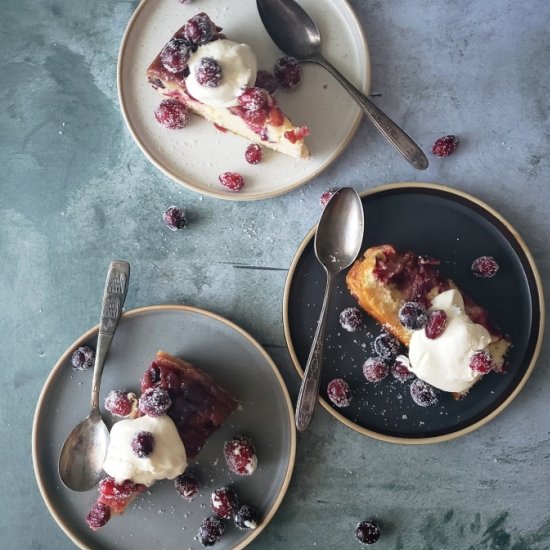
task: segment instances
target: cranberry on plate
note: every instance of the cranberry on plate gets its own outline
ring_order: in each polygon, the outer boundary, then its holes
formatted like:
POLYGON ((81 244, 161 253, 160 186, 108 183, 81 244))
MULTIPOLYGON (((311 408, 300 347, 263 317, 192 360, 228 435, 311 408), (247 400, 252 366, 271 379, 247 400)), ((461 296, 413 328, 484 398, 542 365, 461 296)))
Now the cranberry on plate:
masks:
POLYGON ((223 449, 226 462, 230 471, 241 476, 251 475, 255 470, 257 466, 257 455, 252 441, 249 437, 243 436, 238 436, 226 441, 223 449))
POLYGON ((337 378, 330 381, 327 388, 327 394, 331 402, 335 405, 340 408, 344 408, 350 405, 351 400, 352 396, 350 388, 347 382, 341 378, 337 378))

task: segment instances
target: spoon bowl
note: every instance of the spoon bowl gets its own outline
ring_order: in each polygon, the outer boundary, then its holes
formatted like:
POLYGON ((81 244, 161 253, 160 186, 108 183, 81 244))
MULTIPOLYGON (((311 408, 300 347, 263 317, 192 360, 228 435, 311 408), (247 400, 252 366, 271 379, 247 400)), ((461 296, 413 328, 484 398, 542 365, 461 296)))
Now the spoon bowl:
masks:
POLYGON ((335 279, 338 274, 354 262, 360 251, 362 243, 364 230, 364 213, 360 197, 353 188, 341 188, 332 197, 324 209, 315 234, 315 251, 317 258, 326 271, 327 277, 327 283, 319 320, 306 365, 297 403, 295 418, 296 426, 299 431, 306 430, 311 421, 318 397, 320 379, 323 361, 323 346, 328 307, 335 279))

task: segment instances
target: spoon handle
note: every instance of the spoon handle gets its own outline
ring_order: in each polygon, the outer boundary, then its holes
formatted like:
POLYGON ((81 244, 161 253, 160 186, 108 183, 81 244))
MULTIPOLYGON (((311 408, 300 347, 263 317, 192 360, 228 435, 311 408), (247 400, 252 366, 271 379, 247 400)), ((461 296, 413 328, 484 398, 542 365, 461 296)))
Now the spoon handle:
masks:
POLYGON ((93 376, 91 398, 92 410, 99 410, 99 396, 100 384, 106 357, 119 321, 127 294, 130 271, 130 266, 127 261, 115 260, 110 263, 106 281, 103 297, 93 376))
POLYGON ((329 271, 327 274, 327 283, 324 298, 318 323, 307 362, 297 402, 295 417, 296 428, 301 432, 305 431, 308 427, 311 421, 318 398, 320 379, 323 361, 323 348, 328 306, 333 284, 333 276, 329 271))
POLYGON ((375 105, 334 67, 330 62, 320 55, 317 55, 309 60, 322 66, 337 80, 359 105, 368 118, 372 121, 375 126, 382 134, 394 147, 411 165, 420 170, 425 170, 428 166, 428 161, 425 155, 421 149, 403 130, 375 105))

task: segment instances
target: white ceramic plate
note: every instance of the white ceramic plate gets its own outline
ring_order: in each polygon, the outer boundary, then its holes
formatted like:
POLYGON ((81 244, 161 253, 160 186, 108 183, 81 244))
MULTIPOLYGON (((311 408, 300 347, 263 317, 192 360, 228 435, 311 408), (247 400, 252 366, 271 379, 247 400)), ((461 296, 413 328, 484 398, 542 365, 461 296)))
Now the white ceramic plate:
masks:
MULTIPOLYGON (((311 134, 306 140, 311 152, 310 160, 297 160, 267 149, 260 165, 249 165, 243 157, 248 141, 230 133, 222 133, 204 119, 194 115, 188 127, 182 130, 168 130, 158 124, 152 113, 162 98, 147 81, 146 69, 175 31, 197 12, 204 11, 221 27, 230 39, 249 44, 257 55, 259 68, 272 69, 274 63, 282 54, 273 43, 262 24, 254 0, 241 0, 238 4, 224 0, 203 0, 186 6, 175 0, 143 0, 130 20, 120 48, 118 67, 118 85, 121 110, 132 135, 148 159, 171 179, 201 193, 229 200, 250 200, 267 198, 290 191, 313 178, 337 158, 353 135, 361 119, 361 111, 350 97, 323 68, 309 64, 304 66, 303 80, 299 88, 291 92, 279 91, 277 99, 282 108, 297 125, 308 125, 311 134), (218 175, 227 171, 240 172, 246 180, 245 188, 239 193, 228 191, 218 181, 218 175)), ((370 78, 370 65, 367 46, 360 24, 346 0, 319 2, 315 0, 300 0, 301 4, 318 24, 323 38, 323 53, 357 86, 367 92, 370 78)))
MULTIPOLYGON (((210 374, 242 403, 242 408, 231 415, 221 428, 210 437, 196 460, 190 461, 190 468, 202 480, 199 494, 190 504, 176 493, 172 480, 160 481, 136 500, 122 516, 116 516, 100 530, 92 532, 85 521, 88 510, 97 497, 97 490, 77 494, 64 487, 59 477, 57 465, 63 441, 74 425, 88 414, 92 371, 76 372, 70 367, 70 356, 75 348, 84 344, 96 347, 97 326, 83 334, 60 358, 46 381, 36 409, 33 430, 33 461, 39 488, 52 516, 69 537, 81 548, 100 550, 166 549, 173 550, 203 548, 194 538, 202 519, 210 514, 209 497, 213 490, 224 485, 233 485, 243 503, 255 504, 263 520, 255 531, 240 531, 228 520, 224 537, 215 547, 221 550, 243 549, 259 534, 276 512, 287 490, 294 464, 296 439, 292 406, 282 378, 273 362, 257 342, 233 323, 205 311, 183 306, 157 306, 133 310, 124 314, 114 339, 104 371, 100 404, 111 389, 118 388, 139 392, 139 380, 159 349, 187 359, 210 374), (238 434, 249 435, 254 442, 258 456, 258 468, 253 475, 242 478, 229 473, 223 455, 223 441, 238 434)), ((103 416, 110 423, 109 413, 103 416)))

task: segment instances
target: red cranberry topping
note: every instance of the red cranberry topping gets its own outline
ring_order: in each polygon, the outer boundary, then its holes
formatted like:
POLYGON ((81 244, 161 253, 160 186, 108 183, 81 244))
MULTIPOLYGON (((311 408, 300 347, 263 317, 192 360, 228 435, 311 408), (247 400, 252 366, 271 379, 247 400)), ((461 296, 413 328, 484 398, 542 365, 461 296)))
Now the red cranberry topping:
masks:
POLYGON ((348 383, 342 379, 338 378, 330 381, 327 388, 327 394, 331 402, 339 408, 343 408, 349 406, 352 398, 351 392, 348 383))
POLYGON ((255 449, 251 439, 245 436, 237 436, 232 439, 225 442, 224 447, 224 454, 226 462, 230 471, 238 475, 246 476, 251 474, 255 471, 257 464, 257 457, 255 449))
POLYGON ((116 416, 124 417, 130 414, 132 410, 132 402, 127 393, 120 390, 111 390, 108 394, 104 402, 106 410, 107 410, 112 414, 116 416))
POLYGON ((303 139, 305 136, 309 135, 309 131, 307 127, 302 127, 294 129, 284 132, 284 137, 289 140, 293 145, 299 140, 303 139))
POLYGON ((159 387, 148 388, 145 392, 142 393, 139 402, 139 411, 143 414, 155 417, 165 415, 172 403, 167 391, 159 387))
POLYGON ((86 520, 90 528, 95 531, 105 525, 109 520, 111 516, 110 508, 106 505, 97 501, 92 507, 87 516, 86 520))
POLYGON ((198 493, 199 487, 200 486, 199 482, 195 476, 189 473, 185 473, 177 477, 174 481, 175 487, 180 496, 186 500, 191 501, 195 498, 198 493))
POLYGON ((350 307, 345 309, 341 312, 339 317, 339 321, 343 329, 349 332, 355 332, 362 329, 364 326, 364 319, 363 315, 358 308, 354 307, 350 307))
POLYGON ((185 210, 177 206, 170 206, 163 214, 163 220, 165 224, 170 230, 175 231, 183 229, 187 227, 188 221, 186 215, 185 210))
POLYGON ((383 332, 375 338, 373 346, 376 354, 380 357, 384 359, 392 359, 399 353, 400 349, 400 345, 399 341, 387 332, 383 332))
POLYGON ((257 144, 249 144, 245 152, 245 157, 246 161, 250 164, 258 164, 262 159, 262 151, 261 147, 257 144))
POLYGON ((82 346, 73 352, 71 359, 71 365, 74 370, 78 370, 82 371, 90 368, 94 366, 95 358, 95 351, 88 346, 82 346))
POLYGON ((364 544, 368 544, 368 545, 376 543, 380 537, 380 530, 377 524, 374 521, 370 520, 361 522, 357 525, 355 533, 358 540, 364 544))
POLYGON ((140 458, 145 458, 152 454, 154 449, 155 443, 154 437, 152 433, 147 431, 138 431, 134 436, 131 441, 131 447, 134 454, 140 458))
POLYGON ((274 69, 275 76, 282 88, 293 89, 301 82, 301 68, 298 62, 295 58, 288 56, 277 59, 274 69))
POLYGON ((409 370, 408 365, 410 366, 407 359, 408 366, 398 357, 392 365, 390 370, 393 377, 399 381, 404 382, 409 380, 415 377, 414 373, 409 370))
POLYGON ((117 484, 113 478, 107 475, 99 484, 99 488, 100 496, 98 501, 110 507, 112 512, 118 513, 125 509, 130 499, 146 490, 147 486, 140 484, 135 484, 129 480, 125 480, 123 483, 117 484))
POLYGON ((217 27, 210 19, 206 13, 199 13, 190 19, 185 26, 183 32, 185 38, 192 46, 199 46, 211 41, 217 31, 217 27))
POLYGON ((219 180, 222 185, 232 191, 240 191, 244 186, 244 181, 243 177, 239 174, 234 172, 225 172, 219 176, 219 180))
POLYGON ((238 510, 234 517, 235 526, 241 530, 252 530, 256 528, 259 522, 259 515, 257 511, 253 506, 249 505, 242 505, 238 510))
POLYGON ((400 309, 398 313, 398 317, 401 324, 405 327, 411 330, 417 330, 422 328, 426 325, 428 318, 426 309, 422 304, 415 302, 406 302, 400 309))
POLYGON ((469 363, 470 368, 474 371, 481 374, 485 374, 492 370, 493 366, 493 360, 491 354, 487 351, 479 351, 471 356, 469 363))
POLYGON ((435 339, 439 337, 444 331, 446 327, 447 323, 447 313, 443 310, 435 310, 430 313, 428 319, 427 323, 425 326, 425 333, 428 339, 435 339))
POLYGON ((202 521, 198 533, 198 539, 203 546, 207 547, 212 546, 221 540, 225 530, 225 525, 217 516, 209 516, 202 521))
POLYGON ((244 110, 252 113, 257 112, 262 112, 266 118, 269 110, 269 95, 263 88, 253 87, 245 90, 237 99, 240 105, 244 110))
POLYGON ((269 112, 269 120, 271 125, 277 127, 283 125, 285 119, 284 115, 281 110, 277 107, 273 107, 269 112))
POLYGON ((438 139, 434 144, 432 148, 432 152, 435 156, 442 157, 446 157, 453 153, 456 149, 459 143, 458 137, 454 135, 448 135, 438 139))
POLYGON ((191 51, 188 44, 184 40, 176 38, 172 38, 166 45, 160 53, 160 59, 163 66, 169 71, 173 73, 181 73, 187 66, 191 51))
POLYGON ((415 379, 410 386, 411 397, 416 404, 423 407, 427 407, 435 405, 439 402, 437 391, 434 387, 419 379, 415 379))
POLYGON ((231 488, 223 487, 215 490, 211 495, 210 504, 211 509, 214 514, 221 519, 230 519, 237 511, 239 504, 237 495, 231 488))
POLYGON ((471 266, 471 270, 473 274, 477 277, 482 278, 491 278, 495 276, 499 269, 499 265, 493 257, 489 256, 482 256, 473 261, 471 266))
POLYGON ((333 187, 326 189, 321 195, 320 200, 320 204, 322 208, 325 208, 328 203, 332 197, 338 190, 340 188, 333 187))
POLYGON ((377 383, 383 380, 388 375, 389 369, 388 365, 386 364, 384 360, 378 357, 369 357, 365 362, 362 367, 364 375, 368 382, 377 383))
POLYGON ((189 111, 186 105, 174 99, 164 99, 157 107, 154 113, 157 120, 160 124, 169 129, 183 129, 189 122, 189 111))
POLYGON ((218 130, 223 133, 226 133, 227 131, 227 129, 215 123, 213 123, 214 127, 218 130))
POLYGON ((277 81, 273 75, 273 74, 268 71, 264 70, 259 70, 257 73, 256 80, 254 86, 260 88, 267 90, 271 95, 275 92, 277 88, 277 81))
POLYGON ((196 72, 196 78, 200 85, 205 87, 214 88, 218 87, 222 80, 223 76, 223 72, 221 67, 215 59, 211 57, 204 57, 200 59, 196 72))

